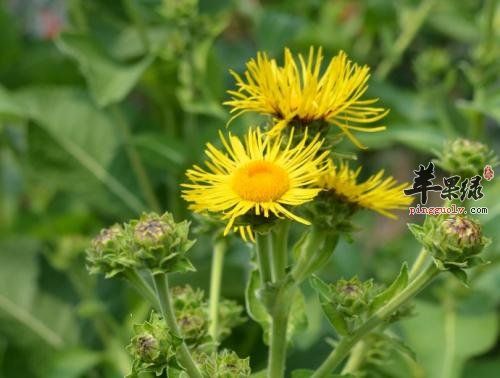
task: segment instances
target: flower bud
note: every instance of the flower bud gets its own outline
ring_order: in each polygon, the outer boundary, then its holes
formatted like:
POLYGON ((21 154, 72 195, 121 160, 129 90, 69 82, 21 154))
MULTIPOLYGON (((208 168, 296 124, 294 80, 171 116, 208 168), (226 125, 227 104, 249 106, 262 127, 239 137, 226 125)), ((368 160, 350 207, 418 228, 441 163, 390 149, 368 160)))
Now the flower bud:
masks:
POLYGON ((459 216, 448 217, 444 215, 439 216, 427 216, 422 227, 414 224, 408 226, 418 241, 431 253, 435 260, 445 265, 450 264, 462 267, 466 267, 470 265, 469 260, 474 256, 480 253, 485 246, 489 243, 489 239, 482 235, 481 225, 477 222, 467 217, 459 216))
POLYGON ((250 377, 251 373, 249 358, 241 359, 238 356, 234 351, 224 350, 216 354, 211 354, 201 353, 197 354, 195 358, 202 372, 203 378, 243 378, 250 377))
POLYGON ((149 362, 154 361, 157 357, 160 352, 159 349, 158 340, 154 336, 149 333, 143 333, 135 338, 135 349, 139 357, 143 360, 149 362))
POLYGON ((373 281, 369 280, 364 282, 360 281, 357 277, 355 277, 348 280, 341 279, 332 285, 332 302, 336 304, 338 310, 347 316, 353 316, 362 314, 366 310, 367 310, 374 292, 373 281))
POLYGON ((183 337, 188 344, 197 344, 201 341, 205 339, 208 334, 208 320, 206 314, 200 306, 196 308, 187 308, 180 311, 176 313, 176 318, 183 337))
POLYGON ((482 173, 484 168, 487 164, 494 166, 499 163, 493 151, 489 149, 486 145, 476 141, 472 141, 465 139, 456 139, 456 140, 446 142, 441 153, 436 153, 439 158, 435 161, 436 165, 449 172, 464 177, 471 177, 482 173))
POLYGON ((88 268, 91 273, 104 273, 107 278, 111 277, 123 271, 136 265, 131 252, 127 250, 126 234, 124 229, 120 225, 116 224, 109 228, 101 230, 99 234, 92 240, 90 248, 87 249, 86 254, 88 268))
POLYGON ((177 347, 181 344, 182 340, 172 334, 166 324, 160 316, 153 312, 148 321, 134 326, 134 331, 135 335, 127 347, 133 358, 132 376, 145 372, 153 372, 159 375, 171 364, 176 364, 175 356, 177 347))
POLYGON ((134 236, 136 241, 140 244, 146 246, 155 246, 160 245, 163 240, 171 230, 170 225, 166 222, 158 218, 152 217, 140 221, 135 225, 134 230, 134 236))

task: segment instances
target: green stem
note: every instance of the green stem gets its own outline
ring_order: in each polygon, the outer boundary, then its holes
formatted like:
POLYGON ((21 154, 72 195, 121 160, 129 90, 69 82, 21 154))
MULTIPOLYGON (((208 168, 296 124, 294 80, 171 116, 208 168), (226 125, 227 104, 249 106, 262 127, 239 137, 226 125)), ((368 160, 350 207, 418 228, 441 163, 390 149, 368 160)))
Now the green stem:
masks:
POLYGON ((432 264, 423 272, 402 291, 382 307, 363 324, 349 336, 342 338, 337 346, 313 375, 312 378, 317 378, 326 377, 333 371, 334 371, 349 353, 353 346, 365 336, 382 323, 391 314, 402 305, 412 298, 428 285, 431 281, 439 272, 435 264, 432 264))
POLYGON ((255 248, 256 250, 257 262, 260 274, 261 282, 261 286, 263 287, 272 280, 271 268, 270 255, 270 250, 271 246, 270 241, 270 233, 263 234, 256 232, 256 243, 255 248))
POLYGON ((403 29, 400 35, 393 45, 391 50, 377 68, 375 74, 379 79, 385 79, 392 69, 399 61, 401 57, 416 35, 426 19, 435 3, 437 0, 423 0, 415 11, 412 12, 411 17, 411 21, 404 24, 403 29))
POLYGON ((284 378, 287 343, 286 337, 289 311, 290 306, 283 303, 272 317, 270 340, 270 346, 267 377, 272 378, 284 378))
POLYGON ((127 154, 137 179, 142 192, 150 208, 157 212, 161 212, 161 207, 154 191, 153 186, 147 174, 139 154, 131 142, 132 137, 129 128, 120 111, 118 105, 113 108, 114 116, 122 132, 125 150, 127 154))
POLYGON ((224 257, 227 247, 225 239, 220 239, 215 242, 212 259, 211 273, 210 282, 209 315, 210 322, 209 333, 213 340, 215 345, 214 348, 217 348, 218 337, 219 305, 221 284, 224 264, 224 257))
MULTIPOLYGON (((171 303, 168 282, 168 278, 166 274, 158 274, 153 276, 155 286, 162 314, 168 326, 173 333, 179 337, 182 337, 181 333, 176 320, 174 310, 171 303)), ((178 360, 191 378, 203 378, 191 355, 186 343, 183 340, 178 350, 178 360)))
POLYGON ((272 240, 272 247, 271 268, 272 278, 273 282, 277 282, 281 281, 285 277, 287 264, 288 264, 288 235, 290 223, 286 221, 282 221, 279 225, 277 225, 271 236, 272 240))
POLYGON ((134 269, 130 269, 125 272, 125 277, 134 288, 140 293, 142 297, 149 301, 155 309, 160 310, 160 305, 156 294, 149 284, 144 278, 138 271, 134 269))
POLYGON ((428 254, 427 252, 423 247, 420 252, 412 266, 409 273, 409 278, 412 279, 420 272, 427 262, 428 254))
POLYGON ((361 365, 363 361, 367 346, 365 342, 361 340, 352 348, 349 359, 348 360, 342 371, 342 374, 354 373, 358 370, 361 365))

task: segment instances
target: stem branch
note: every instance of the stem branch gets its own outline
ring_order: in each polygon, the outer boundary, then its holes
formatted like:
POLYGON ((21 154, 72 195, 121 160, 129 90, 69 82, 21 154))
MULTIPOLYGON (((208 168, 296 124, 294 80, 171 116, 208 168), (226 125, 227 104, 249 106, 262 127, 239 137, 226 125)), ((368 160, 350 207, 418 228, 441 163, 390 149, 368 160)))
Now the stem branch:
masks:
MULTIPOLYGON (((153 276, 155 286, 163 317, 172 332, 179 337, 182 337, 175 316, 174 310, 171 303, 168 282, 167 274, 158 274, 153 276)), ((178 350, 178 358, 183 367, 191 378, 203 378, 191 355, 184 341, 183 340, 178 350)))
POLYGON ((374 314, 352 334, 349 336, 342 338, 337 346, 313 375, 312 378, 316 378, 327 377, 343 360, 347 356, 354 345, 375 328, 381 324, 390 314, 417 294, 431 282, 431 281, 439 272, 435 264, 431 264, 428 268, 412 281, 408 286, 374 314))

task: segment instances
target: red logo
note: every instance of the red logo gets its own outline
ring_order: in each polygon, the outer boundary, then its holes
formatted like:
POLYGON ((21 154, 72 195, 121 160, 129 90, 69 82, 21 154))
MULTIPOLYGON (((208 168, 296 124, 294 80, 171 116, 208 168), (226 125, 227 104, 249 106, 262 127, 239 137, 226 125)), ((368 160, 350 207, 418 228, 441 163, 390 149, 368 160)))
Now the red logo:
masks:
POLYGON ((491 165, 486 165, 484 168, 483 173, 483 177, 488 181, 492 180, 494 177, 494 171, 491 165))

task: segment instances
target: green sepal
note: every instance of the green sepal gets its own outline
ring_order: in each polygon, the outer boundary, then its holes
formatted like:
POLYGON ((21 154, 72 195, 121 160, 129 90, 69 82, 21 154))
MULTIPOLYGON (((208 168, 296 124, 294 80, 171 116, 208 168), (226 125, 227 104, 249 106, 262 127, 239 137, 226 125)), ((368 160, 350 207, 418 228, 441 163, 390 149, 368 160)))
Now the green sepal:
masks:
POLYGON ((469 285, 467 273, 462 269, 455 267, 451 268, 449 268, 449 272, 459 280, 465 287, 469 288, 469 285))
POLYGON ((409 277, 408 270, 408 266, 406 262, 401 266, 401 269, 398 275, 391 285, 379 294, 375 296, 371 304, 371 312, 374 312, 388 302, 392 298, 403 290, 408 285, 409 277))
POLYGON ((321 302, 321 304, 323 311, 330 323, 336 331, 339 334, 343 336, 350 334, 350 328, 348 323, 344 316, 340 313, 332 303, 326 302, 321 302))

